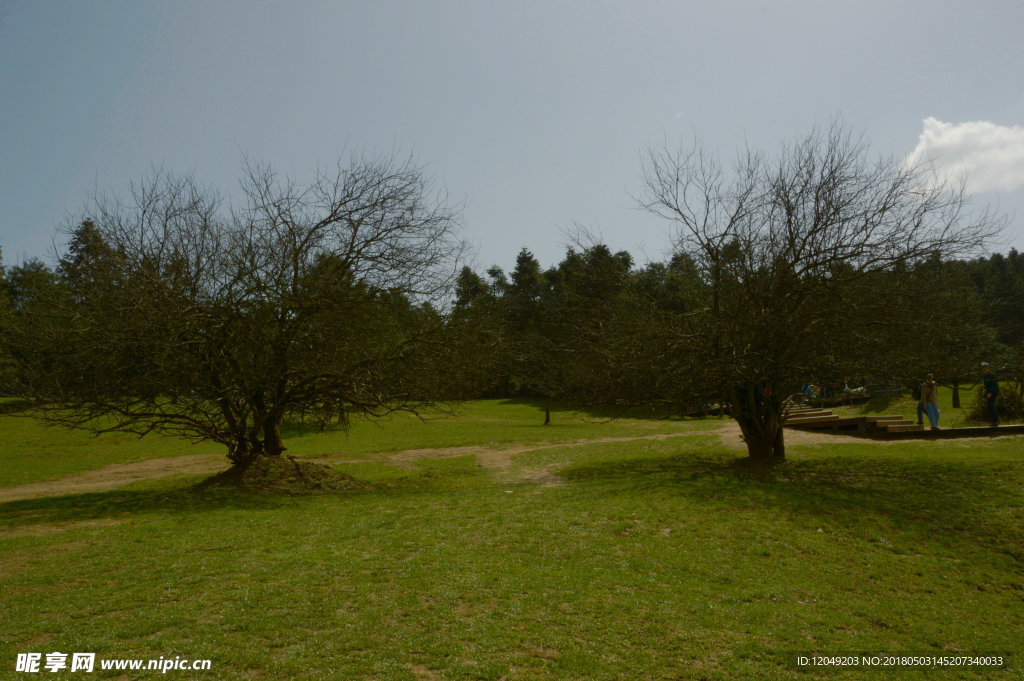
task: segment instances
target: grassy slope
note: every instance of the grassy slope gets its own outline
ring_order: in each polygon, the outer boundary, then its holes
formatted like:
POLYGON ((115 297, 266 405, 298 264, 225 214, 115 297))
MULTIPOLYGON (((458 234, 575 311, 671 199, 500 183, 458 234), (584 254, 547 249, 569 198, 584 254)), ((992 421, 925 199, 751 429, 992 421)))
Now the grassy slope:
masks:
POLYGON ((113 464, 167 457, 219 452, 219 448, 208 443, 194 446, 186 441, 170 437, 152 436, 140 439, 130 434, 108 434, 96 437, 84 431, 74 431, 59 427, 48 427, 33 419, 9 415, 0 415, 0 486, 9 486, 64 476, 113 464))
MULTIPOLYGON (((969 443, 848 444, 790 448, 792 461, 766 476, 746 470, 708 434, 696 432, 684 438, 555 448, 519 454, 505 473, 479 467, 473 457, 422 460, 413 472, 363 464, 342 468, 374 477, 375 490, 343 495, 253 498, 222 491, 188 492, 180 480, 109 493, 0 505, 1 663, 10 671, 17 652, 92 651, 103 657, 188 657, 213 659, 213 673, 168 672, 177 678, 414 679, 500 679, 817 678, 793 665, 798 652, 1016 653, 1017 666, 1024 665, 1024 466, 1021 437, 969 443), (568 482, 543 488, 518 474, 539 467, 555 467, 568 482)), ((504 412, 524 405, 473 404, 463 426, 433 442, 505 441, 502 428, 534 438, 533 426, 505 424, 504 412)), ((821 678, 1022 678, 1018 671, 925 670, 859 670, 822 673, 821 678)), ((671 423, 566 424, 566 440, 671 428, 671 423)), ((395 434, 347 442, 362 451, 408 448, 395 434)))
POLYGON ((483 400, 458 404, 453 413, 434 411, 419 416, 401 413, 392 415, 382 420, 354 420, 347 432, 337 430, 319 433, 293 425, 285 435, 290 454, 306 457, 342 452, 356 454, 414 449, 485 445, 498 447, 519 444, 549 442, 568 442, 605 437, 621 437, 678 432, 682 429, 713 428, 721 424, 716 420, 700 421, 649 418, 641 411, 622 414, 583 412, 567 409, 553 409, 551 425, 543 426, 544 410, 541 402, 527 400, 483 400), (288 435, 302 435, 296 439, 288 435))

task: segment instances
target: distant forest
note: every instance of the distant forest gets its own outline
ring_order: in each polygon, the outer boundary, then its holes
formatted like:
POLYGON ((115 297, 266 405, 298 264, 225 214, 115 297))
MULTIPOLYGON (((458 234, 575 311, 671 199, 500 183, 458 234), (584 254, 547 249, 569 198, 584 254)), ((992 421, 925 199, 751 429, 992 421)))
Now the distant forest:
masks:
MULTIPOLYGON (((475 356, 463 372, 474 377, 458 389, 461 397, 507 396, 542 397, 555 392, 556 374, 570 371, 572 367, 551 365, 571 361, 557 350, 570 347, 559 334, 582 334, 589 325, 607 323, 610 313, 621 314, 623 301, 628 300, 636 307, 683 315, 704 303, 701 292, 705 287, 696 268, 686 255, 678 254, 666 262, 650 262, 639 267, 627 251, 612 252, 606 245, 599 244, 585 248, 569 249, 560 263, 544 268, 526 247, 517 254, 514 268, 507 273, 495 265, 481 273, 464 266, 458 277, 450 311, 451 324, 474 325, 479 343, 475 350, 489 357, 475 356)), ((968 383, 978 374, 975 360, 985 357, 1009 380, 1017 376, 1024 347, 1024 255, 1012 248, 1007 254, 996 253, 986 258, 930 264, 925 304, 954 307, 959 324, 972 338, 952 338, 941 334, 924 340, 935 366, 919 361, 904 377, 885 372, 867 378, 882 380, 912 380, 928 370, 945 384, 968 383), (968 363, 957 357, 970 347, 968 363)), ((51 268, 40 259, 35 258, 5 268, 0 261, 0 309, 9 339, 11 326, 54 291, 69 286, 67 270, 51 268)), ((15 369, 9 349, 4 349, 2 366, 8 375, 15 369)), ((888 293, 897 298, 904 293, 896 287, 888 293)))
MULTIPOLYGON (((617 300, 631 299, 635 305, 682 316, 706 304, 706 286, 693 262, 684 254, 678 254, 666 262, 652 262, 638 267, 627 251, 612 253, 605 245, 569 250, 561 263, 544 269, 528 249, 521 249, 511 273, 494 266, 480 274, 464 267, 458 279, 454 310, 455 316, 489 316, 489 328, 500 329, 489 347, 504 356, 502 368, 480 386, 480 396, 544 396, 555 391, 556 373, 570 370, 565 366, 551 366, 553 348, 559 347, 558 334, 581 332, 588 317, 598 326, 617 300)), ((931 372, 944 385, 970 385, 978 380, 980 361, 989 361, 1004 380, 1019 380, 1024 358, 1024 255, 1012 248, 1007 255, 996 253, 986 258, 925 263, 921 266, 920 291, 912 292, 919 305, 934 306, 946 324, 919 328, 920 337, 910 330, 914 350, 896 364, 880 361, 874 371, 868 365, 856 380, 911 384, 931 372)), ((895 300, 910 293, 895 282, 885 293, 893 299, 892 310, 900 309, 895 300)), ((821 378, 808 375, 807 381, 821 378)))

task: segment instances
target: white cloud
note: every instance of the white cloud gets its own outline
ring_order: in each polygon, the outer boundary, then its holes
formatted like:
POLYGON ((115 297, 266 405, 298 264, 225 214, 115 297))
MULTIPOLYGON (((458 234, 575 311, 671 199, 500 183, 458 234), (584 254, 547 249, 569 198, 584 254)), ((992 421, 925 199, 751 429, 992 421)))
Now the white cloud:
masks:
POLYGON ((976 192, 992 190, 1012 191, 1024 186, 1024 127, 1016 126, 1008 127, 985 121, 974 121, 956 124, 944 122, 929 116, 923 122, 923 129, 916 147, 907 158, 907 163, 933 162, 940 174, 958 176, 966 174, 969 190, 976 192))

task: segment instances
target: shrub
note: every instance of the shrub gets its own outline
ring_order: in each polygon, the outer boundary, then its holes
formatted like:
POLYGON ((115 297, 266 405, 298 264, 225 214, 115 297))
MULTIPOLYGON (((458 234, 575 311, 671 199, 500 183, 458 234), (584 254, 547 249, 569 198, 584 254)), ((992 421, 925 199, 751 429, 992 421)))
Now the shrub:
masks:
MULTIPOLYGON (((1024 396, 1010 384, 1002 383, 997 405, 997 409, 1001 420, 1017 420, 1024 419, 1024 396)), ((988 422, 989 418, 987 411, 984 387, 979 387, 976 393, 975 398, 967 418, 972 421, 988 422)))

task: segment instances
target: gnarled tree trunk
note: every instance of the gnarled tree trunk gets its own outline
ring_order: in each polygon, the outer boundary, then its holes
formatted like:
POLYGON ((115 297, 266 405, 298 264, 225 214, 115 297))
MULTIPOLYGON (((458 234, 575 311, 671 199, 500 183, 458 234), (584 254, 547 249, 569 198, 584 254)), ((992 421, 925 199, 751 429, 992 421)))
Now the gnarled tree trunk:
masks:
POLYGON ((739 425, 751 459, 767 463, 776 463, 785 461, 782 402, 769 386, 741 386, 734 389, 733 414, 739 425))
POLYGON ((264 438, 263 445, 265 454, 269 456, 279 456, 287 449, 284 445, 281 433, 281 428, 282 416, 278 415, 269 418, 264 422, 263 427, 264 438))

